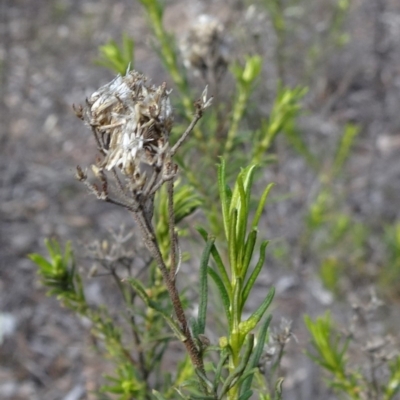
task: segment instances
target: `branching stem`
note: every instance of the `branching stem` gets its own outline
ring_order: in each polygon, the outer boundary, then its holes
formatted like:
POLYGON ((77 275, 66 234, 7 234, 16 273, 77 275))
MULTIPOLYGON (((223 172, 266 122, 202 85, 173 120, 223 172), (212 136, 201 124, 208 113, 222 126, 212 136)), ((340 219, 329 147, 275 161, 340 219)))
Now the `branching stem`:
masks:
POLYGON ((182 135, 180 138, 171 149, 170 153, 171 157, 173 156, 186 139, 188 135, 192 132, 197 123, 201 118, 203 114, 203 108, 199 101, 195 103, 196 109, 195 115, 190 124, 186 130, 182 135))
POLYGON ((171 277, 162 256, 155 234, 151 225, 147 224, 145 216, 140 212, 136 213, 133 213, 135 221, 136 221, 143 235, 145 245, 156 262, 159 268, 168 291, 177 319, 180 323, 181 331, 185 338, 184 343, 194 367, 199 369, 205 373, 203 360, 200 353, 195 344, 189 326, 175 283, 175 279, 171 277))

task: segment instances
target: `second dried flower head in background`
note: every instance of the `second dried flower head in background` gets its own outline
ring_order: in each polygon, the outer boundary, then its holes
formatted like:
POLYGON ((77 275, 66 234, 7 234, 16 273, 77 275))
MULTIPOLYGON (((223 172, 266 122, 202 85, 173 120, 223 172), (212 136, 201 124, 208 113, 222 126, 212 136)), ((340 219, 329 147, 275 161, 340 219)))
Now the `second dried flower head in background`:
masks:
POLYGON ((215 82, 225 74, 229 61, 229 49, 228 40, 224 26, 217 18, 207 15, 200 15, 195 23, 181 41, 180 47, 185 67, 196 75, 201 77, 208 82, 215 82))

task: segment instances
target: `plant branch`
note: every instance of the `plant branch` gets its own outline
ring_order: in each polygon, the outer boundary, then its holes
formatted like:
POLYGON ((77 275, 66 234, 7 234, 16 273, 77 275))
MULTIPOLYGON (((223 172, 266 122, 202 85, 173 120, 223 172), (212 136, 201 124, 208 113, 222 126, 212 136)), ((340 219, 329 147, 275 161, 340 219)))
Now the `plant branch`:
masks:
POLYGON ((168 205, 169 226, 170 244, 170 274, 169 272, 170 279, 175 281, 176 272, 177 264, 176 260, 177 246, 177 236, 175 230, 175 225, 174 202, 174 198, 173 200, 174 192, 174 185, 172 180, 167 183, 168 205))
POLYGON ((137 222, 140 230, 142 231, 144 242, 150 253, 153 257, 157 264, 161 273, 169 294, 175 313, 176 317, 180 324, 181 331, 185 338, 183 342, 187 350, 192 363, 194 367, 199 369, 203 372, 205 372, 203 361, 200 353, 196 346, 190 330, 189 326, 175 283, 175 279, 171 279, 169 272, 164 261, 155 236, 152 226, 148 224, 143 212, 133 213, 135 221, 137 222))
POLYGON ((188 135, 192 132, 197 123, 201 118, 202 117, 204 108, 200 101, 197 101, 195 104, 196 110, 195 114, 191 122, 186 130, 182 135, 180 138, 171 149, 170 152, 171 157, 173 157, 174 156, 176 152, 186 139, 188 135))

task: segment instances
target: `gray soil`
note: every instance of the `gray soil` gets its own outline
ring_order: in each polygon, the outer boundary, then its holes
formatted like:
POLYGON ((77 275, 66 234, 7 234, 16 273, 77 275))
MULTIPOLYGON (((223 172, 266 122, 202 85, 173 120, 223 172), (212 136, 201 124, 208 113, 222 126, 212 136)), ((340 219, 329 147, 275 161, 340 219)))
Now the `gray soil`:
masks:
MULTIPOLYGON (((135 68, 143 72, 159 85, 164 81, 172 85, 153 48, 151 34, 139 3, 132 0, 105 1, 73 0, 2 0, 0 4, 0 50, 1 94, 0 155, 0 400, 65 400, 96 399, 93 393, 102 382, 102 374, 111 372, 111 367, 101 358, 89 333, 88 324, 60 306, 56 299, 45 296, 45 290, 38 282, 35 265, 26 257, 31 252, 44 252, 43 240, 52 236, 63 242, 72 240, 77 250, 121 225, 132 227, 124 212, 94 199, 74 177, 76 165, 88 166, 93 163, 96 149, 89 131, 74 115, 71 104, 82 104, 87 96, 114 77, 111 72, 93 64, 99 46, 111 39, 119 40, 124 31, 135 39, 135 68)), ((352 38, 345 48, 332 49, 309 80, 311 87, 306 106, 310 110, 298 123, 310 148, 320 155, 331 152, 345 122, 358 123, 362 129, 346 169, 344 208, 374 229, 369 245, 370 256, 363 279, 357 280, 352 273, 347 284, 347 295, 334 301, 332 294, 323 288, 316 274, 317 261, 299 245, 305 212, 318 186, 316 175, 284 141, 278 142, 276 150, 280 161, 266 172, 265 181, 277 183, 276 196, 290 194, 286 199, 268 206, 264 234, 273 241, 286 243, 289 249, 287 258, 276 259, 271 256, 261 277, 253 301, 257 305, 271 284, 278 289, 273 311, 275 328, 279 326, 280 316, 292 320, 295 337, 289 344, 282 365, 285 400, 334 399, 334 395, 325 388, 320 371, 303 353, 309 341, 303 323, 304 312, 316 316, 331 307, 345 327, 351 316, 350 303, 357 298, 365 300, 379 268, 384 268, 382 237, 385 225, 399 222, 400 213, 400 4, 397 0, 354 0, 346 26, 352 38)), ((248 29, 242 21, 246 10, 245 1, 231 0, 221 1, 167 0, 165 25, 179 37, 199 13, 218 15, 229 29, 248 29)), ((267 55, 263 75, 267 87, 274 87, 276 72, 272 48, 276 44, 270 20, 266 17, 258 46, 267 55)), ((103 279, 92 279, 87 281, 87 296, 94 305, 108 301, 117 306, 119 299, 114 286, 103 279)), ((386 299, 382 317, 376 325, 379 332, 397 334, 400 290, 386 299)), ((294 61, 285 68, 288 84, 300 84, 298 70, 294 61)), ((310 23, 318 27, 318 11, 306 20, 305 39, 312 31, 310 23)), ((265 101, 262 110, 269 110, 273 96, 259 94, 260 102, 265 101)), ((183 266, 183 276, 189 283, 197 279, 183 266)), ((201 84, 194 79, 194 88, 201 94, 201 84)), ((78 258, 84 268, 90 268, 90 263, 78 258)), ((299 49, 296 56, 300 60, 304 56, 299 49)), ((240 38, 236 37, 236 46, 240 46, 240 38)))

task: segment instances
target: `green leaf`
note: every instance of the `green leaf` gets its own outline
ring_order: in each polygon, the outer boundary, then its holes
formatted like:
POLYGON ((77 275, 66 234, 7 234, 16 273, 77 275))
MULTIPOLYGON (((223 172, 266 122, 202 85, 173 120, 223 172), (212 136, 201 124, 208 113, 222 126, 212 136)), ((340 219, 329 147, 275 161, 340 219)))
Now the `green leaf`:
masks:
POLYGON ((251 84, 257 78, 261 71, 262 65, 262 57, 258 56, 259 55, 255 55, 248 58, 244 69, 241 78, 246 84, 251 84))
POLYGON ((134 48, 134 41, 130 38, 124 33, 122 37, 122 44, 120 48, 114 40, 111 40, 104 45, 99 47, 100 57, 95 60, 95 64, 105 67, 121 75, 125 75, 128 71, 133 69, 133 64, 134 60, 133 56, 134 48))
POLYGON ((244 187, 242 178, 239 176, 237 180, 237 184, 239 189, 240 201, 240 206, 238 216, 236 232, 237 230, 236 247, 239 251, 238 252, 237 259, 240 266, 241 272, 243 268, 242 262, 243 258, 243 253, 245 250, 245 238, 247 225, 248 211, 248 199, 246 195, 244 187))
POLYGON ((169 314, 169 312, 162 308, 162 305, 155 302, 155 301, 151 300, 147 293, 145 288, 142 283, 142 282, 137 279, 133 278, 127 278, 127 280, 135 290, 144 303, 149 307, 160 313, 165 320, 168 324, 179 340, 184 341, 187 339, 183 334, 178 324, 169 314))
POLYGON ((205 248, 202 255, 200 263, 200 283, 198 319, 198 324, 199 334, 204 334, 206 321, 207 311, 208 289, 207 274, 207 270, 211 249, 214 244, 215 238, 210 237, 208 240, 205 248))
POLYGON ((253 395, 253 391, 251 390, 247 390, 247 391, 240 395, 239 400, 246 400, 251 399, 249 398, 253 395))
POLYGON ((225 160, 221 157, 221 162, 218 167, 218 182, 219 192, 222 209, 222 214, 224 227, 226 238, 229 238, 229 215, 230 203, 228 200, 226 180, 225 164, 225 160))
POLYGON ((241 377, 247 365, 251 355, 253 349, 254 343, 254 335, 251 334, 247 336, 245 343, 244 352, 241 357, 240 362, 236 368, 232 371, 226 379, 224 383, 220 393, 218 399, 223 399, 225 394, 236 384, 241 377))
POLYGON ((313 322, 310 317, 306 315, 304 319, 306 326, 312 337, 312 344, 317 352, 317 356, 308 355, 313 358, 315 362, 319 364, 334 374, 342 376, 345 376, 345 361, 344 357, 349 343, 349 340, 340 341, 340 335, 334 332, 332 320, 329 312, 326 312, 323 316, 319 317, 313 322))
POLYGON ((229 225, 228 248, 230 267, 234 270, 236 275, 238 273, 237 269, 238 265, 238 256, 237 235, 236 228, 237 224, 238 214, 238 210, 234 208, 230 214, 229 225))
POLYGON ((243 291, 242 300, 243 304, 245 303, 256 280, 263 266, 265 258, 266 247, 268 246, 269 242, 270 241, 263 241, 260 247, 260 252, 259 259, 249 278, 246 283, 243 291))
POLYGON ((72 263, 74 269, 75 267, 75 265, 72 247, 71 241, 67 241, 65 248, 63 257, 63 261, 64 265, 68 265, 68 264, 72 263))
POLYGON ((243 278, 246 278, 247 273, 252 257, 257 237, 257 230, 253 229, 248 236, 246 243, 244 247, 244 255, 242 263, 242 274, 243 278))
POLYGON ((193 213, 202 203, 201 198, 197 195, 192 187, 188 185, 180 185, 174 184, 174 201, 175 221, 176 225, 185 218, 193 213))
POLYGON ((344 132, 341 138, 340 144, 339 144, 335 158, 332 170, 333 170, 333 176, 337 176, 340 172, 342 170, 343 166, 348 158, 350 153, 351 147, 356 137, 361 130, 359 126, 351 124, 347 124, 345 127, 344 132))
MULTIPOLYGON (((232 290, 230 281, 225 267, 223 263, 220 255, 215 245, 216 244, 214 244, 211 249, 211 253, 216 264, 219 273, 226 290, 229 295, 231 295, 232 290)), ((208 234, 203 228, 199 227, 197 229, 198 231, 206 242, 207 242, 208 234)))
POLYGON ((270 183, 266 188, 263 193, 260 200, 258 205, 257 210, 252 223, 252 227, 253 229, 257 228, 260 219, 262 214, 263 209, 265 205, 268 195, 270 191, 274 185, 274 183, 270 183))
POLYGON ((196 318, 192 317, 190 318, 189 319, 189 324, 193 333, 194 337, 196 337, 201 333, 199 329, 198 320, 196 318))
POLYGON ((282 387, 284 379, 282 377, 278 379, 276 383, 275 388, 276 400, 281 400, 282 398, 282 387))
POLYGON ((45 244, 47 248, 49 254, 51 258, 51 259, 55 259, 57 256, 61 256, 62 254, 62 252, 59 243, 54 239, 45 239, 45 244))
MULTIPOLYGON (((242 308, 242 303, 241 299, 243 280, 241 277, 237 276, 234 282, 233 287, 233 292, 232 311, 232 315, 234 324, 237 324, 240 319, 240 311, 242 308)), ((233 328, 236 332, 239 328, 238 326, 234 326, 233 328)))
POLYGON ((195 368, 195 372, 198 377, 209 389, 213 390, 213 384, 208 378, 205 373, 198 368, 195 368))
MULTIPOLYGON (((264 323, 262 324, 258 334, 256 345, 254 349, 248 364, 248 368, 249 370, 257 367, 264 350, 265 340, 266 342, 266 337, 269 325, 272 318, 270 314, 266 319, 264 323)), ((250 389, 252 384, 253 376, 255 375, 251 375, 246 378, 242 385, 241 393, 246 394, 250 389)))
POLYGON ((276 290, 272 287, 263 302, 259 307, 247 320, 240 323, 239 328, 241 335, 246 335, 253 329, 254 329, 265 313, 272 301, 276 290))
POLYGON ((213 383, 213 387, 217 388, 220 382, 221 377, 223 369, 229 357, 229 351, 226 350, 228 349, 222 349, 219 361, 217 367, 215 371, 214 379, 213 383))
POLYGON ((218 274, 212 268, 208 267, 207 270, 208 273, 211 277, 216 285, 217 288, 223 305, 225 310, 225 312, 229 326, 231 326, 230 299, 230 298, 222 280, 218 274))
POLYGON ((51 272, 53 269, 53 265, 42 256, 40 254, 34 253, 33 254, 29 254, 28 257, 36 264, 40 267, 40 273, 43 274, 51 273, 51 272))
POLYGON ((256 165, 252 164, 243 169, 238 176, 233 192, 232 197, 230 204, 230 213, 233 209, 237 209, 240 212, 242 205, 248 207, 250 200, 251 188, 255 171, 256 165), (242 203, 240 191, 241 189, 240 184, 244 190, 245 194, 246 201, 243 201, 243 205, 242 203))

